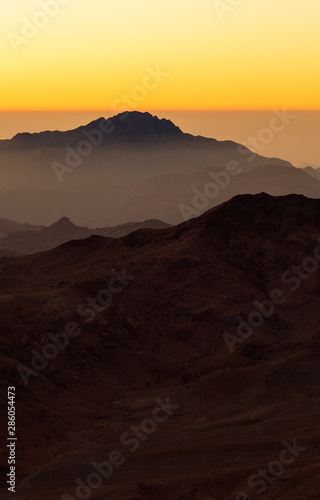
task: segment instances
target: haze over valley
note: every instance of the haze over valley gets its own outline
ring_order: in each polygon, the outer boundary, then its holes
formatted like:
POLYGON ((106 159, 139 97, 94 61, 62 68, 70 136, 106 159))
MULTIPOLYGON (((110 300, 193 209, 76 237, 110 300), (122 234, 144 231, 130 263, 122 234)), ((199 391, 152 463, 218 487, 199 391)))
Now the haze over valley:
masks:
POLYGON ((131 222, 140 222, 150 219, 159 219, 169 224, 177 224, 227 200, 238 194, 266 192, 272 195, 301 194, 312 198, 320 195, 320 175, 316 169, 311 167, 297 169, 284 159, 263 157, 232 141, 222 141, 185 134, 169 120, 158 118, 148 113, 131 112, 118 115, 107 121, 101 118, 89 124, 67 132, 45 132, 37 134, 20 133, 9 141, 0 141, 0 215, 9 220, 49 226, 65 216, 79 226, 97 227, 114 226, 131 222), (209 184, 210 195, 206 196, 204 192, 209 184))

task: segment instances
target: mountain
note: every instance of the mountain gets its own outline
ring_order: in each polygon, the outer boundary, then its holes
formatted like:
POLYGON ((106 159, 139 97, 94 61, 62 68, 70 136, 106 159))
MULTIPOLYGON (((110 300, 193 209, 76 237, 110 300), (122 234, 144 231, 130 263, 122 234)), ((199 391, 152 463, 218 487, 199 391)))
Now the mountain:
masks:
MULTIPOLYGON (((88 218, 87 223, 97 225, 108 225, 112 220, 120 223, 131 215, 136 219, 144 218, 148 215, 152 217, 167 221, 171 224, 178 224, 185 220, 199 215, 211 208, 229 200, 239 194, 257 194, 263 192, 276 196, 291 194, 301 194, 313 198, 320 198, 320 184, 302 170, 289 167, 280 167, 276 165, 268 165, 249 172, 242 172, 236 176, 228 176, 219 168, 204 169, 188 175, 181 174, 163 175, 133 186, 128 189, 118 189, 115 197, 104 203, 104 210, 99 210, 99 216, 95 219, 92 212, 87 212, 88 218)), ((73 217, 78 218, 78 213, 73 213, 73 217)), ((95 200, 99 204, 99 196, 95 200)))
MULTIPOLYGON (((36 255, 2 259, 0 279, 1 321, 1 369, 19 394, 16 404, 19 417, 18 498, 22 500, 63 499, 84 497, 116 499, 193 500, 203 498, 254 498, 260 491, 269 500, 316 500, 319 495, 319 374, 320 352, 319 322, 320 200, 294 195, 275 197, 263 194, 238 196, 179 226, 165 229, 142 229, 117 240, 94 236, 84 240, 68 242, 57 248, 36 255), (22 367, 32 368, 34 373, 26 371, 22 367)), ((7 450, 0 451, 7 460, 7 450)))
POLYGON ((94 234, 111 238, 119 238, 127 235, 140 229, 163 229, 171 227, 166 223, 156 219, 151 219, 142 222, 130 223, 126 223, 115 227, 99 228, 96 230, 94 230, 94 234))
MULTIPOLYGON (((73 130, 64 132, 50 131, 33 134, 27 133, 19 134, 9 141, 0 141, 0 194, 15 192, 15 196, 23 196, 26 190, 37 190, 39 197, 44 191, 53 190, 59 192, 63 187, 65 191, 80 186, 85 187, 99 183, 120 186, 126 186, 147 180, 159 175, 177 173, 188 174, 206 168, 214 167, 225 168, 229 161, 237 161, 244 171, 270 164, 276 164, 280 166, 292 166, 288 162, 278 159, 269 159, 252 153, 246 148, 231 141, 222 141, 185 134, 169 120, 162 120, 147 113, 132 112, 121 114, 109 119, 108 123, 102 118, 73 130)), ((50 224, 57 218, 55 213, 50 212, 44 225, 50 224)), ((38 207, 33 207, 34 215, 38 207)))
POLYGON ((66 216, 78 225, 92 228, 116 226, 124 224, 129 220, 137 220, 158 219, 174 225, 178 224, 189 218, 195 217, 239 194, 255 194, 266 192, 272 195, 302 194, 311 198, 320 198, 320 183, 301 169, 270 164, 264 167, 256 168, 250 172, 242 171, 237 175, 228 175, 219 167, 206 168, 189 174, 176 173, 156 176, 150 179, 125 186, 117 186, 110 184, 100 183, 84 186, 67 187, 63 185, 57 190, 39 191, 35 189, 4 193, 0 199, 0 213, 6 217, 11 217, 15 220, 27 219, 41 224, 47 223, 49 213, 56 220, 66 216), (41 206, 42 210, 37 209, 41 206))
POLYGON ((43 229, 43 226, 37 226, 26 223, 19 223, 9 220, 0 218, 0 233, 8 234, 13 232, 22 231, 37 231, 43 229))
POLYGON ((102 117, 76 129, 64 132, 58 131, 48 131, 37 133, 20 133, 15 136, 9 141, 0 141, 0 145, 5 149, 18 148, 24 149, 35 148, 53 148, 71 146, 75 146, 86 138, 97 131, 101 131, 103 139, 102 144, 106 143, 121 142, 154 142, 171 140, 183 137, 182 131, 169 120, 161 119, 148 113, 142 113, 134 111, 119 114, 108 120, 102 117))
POLYGON ((139 229, 144 228, 153 228, 158 229, 170 227, 169 225, 158 220, 149 220, 139 223, 129 223, 115 227, 91 229, 84 227, 79 227, 72 223, 69 218, 65 217, 48 227, 35 231, 21 231, 11 233, 2 239, 2 246, 8 251, 15 252, 18 254, 31 254, 51 249, 64 243, 71 240, 77 240, 87 238, 95 234, 97 235, 115 238, 119 238, 139 229))
POLYGON ((290 163, 276 158, 266 158, 253 153, 246 148, 231 141, 220 141, 184 133, 169 120, 160 119, 148 113, 129 112, 120 114, 106 121, 102 118, 74 130, 63 132, 44 132, 37 134, 19 134, 10 141, 0 141, 0 213, 2 217, 21 222, 27 220, 38 225, 47 226, 64 217, 68 217, 78 226, 91 228, 122 225, 131 220, 159 219, 171 224, 177 224, 192 216, 196 216, 238 194, 266 192, 275 196, 293 193, 313 198, 320 198, 320 180, 315 169, 294 168, 290 163), (219 178, 228 176, 229 180, 225 182, 219 178), (209 188, 209 196, 203 194, 209 188))
POLYGON ((305 172, 313 177, 314 177, 318 180, 320 180, 320 167, 307 166, 302 169, 305 171, 305 172))

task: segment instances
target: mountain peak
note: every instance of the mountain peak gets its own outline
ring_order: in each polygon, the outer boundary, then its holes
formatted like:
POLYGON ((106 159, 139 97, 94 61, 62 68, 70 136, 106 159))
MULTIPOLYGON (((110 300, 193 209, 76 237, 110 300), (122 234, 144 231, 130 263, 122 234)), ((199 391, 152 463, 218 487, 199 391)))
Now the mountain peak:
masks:
POLYGON ((159 119, 158 117, 147 112, 132 111, 123 112, 109 119, 101 118, 90 123, 86 126, 82 128, 88 130, 99 129, 104 121, 108 123, 107 129, 109 129, 109 133, 106 133, 106 137, 112 138, 123 139, 130 141, 154 141, 170 139, 183 134, 180 128, 176 126, 173 122, 167 119, 159 119))
MULTIPOLYGON (((175 125, 172 121, 164 118, 160 119, 155 115, 150 114, 149 112, 144 112, 133 111, 117 114, 113 119, 114 123, 120 125, 120 121, 125 125, 125 128, 131 128, 135 132, 143 132, 152 133, 156 135, 169 134, 181 134, 183 133, 180 128, 175 125)), ((120 127, 123 129, 124 127, 120 127)))
POLYGON ((71 231, 79 229, 83 229, 82 228, 78 228, 68 217, 62 217, 62 218, 55 222, 49 226, 44 228, 42 231, 45 233, 59 231, 71 231))
POLYGON ((63 217, 57 221, 56 224, 72 224, 69 218, 67 217, 63 217))
POLYGON ((53 147, 77 144, 94 131, 102 131, 103 135, 103 143, 122 142, 145 142, 156 143, 162 141, 170 140, 183 135, 181 129, 168 119, 159 119, 158 117, 147 112, 131 111, 127 111, 106 119, 102 117, 87 124, 68 131, 46 131, 38 133, 20 133, 14 136, 9 142, 13 146, 24 147, 53 147))

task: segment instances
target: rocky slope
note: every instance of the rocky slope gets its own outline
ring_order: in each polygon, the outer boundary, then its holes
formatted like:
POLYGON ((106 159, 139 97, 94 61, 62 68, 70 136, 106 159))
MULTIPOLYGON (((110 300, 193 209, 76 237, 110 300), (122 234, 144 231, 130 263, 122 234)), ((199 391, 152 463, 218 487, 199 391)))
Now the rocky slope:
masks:
POLYGON ((117 240, 94 236, 85 240, 69 242, 53 250, 31 256, 1 259, 0 289, 1 313, 1 374, 4 399, 8 385, 17 385, 17 397, 19 452, 18 464, 20 488, 16 498, 28 500, 77 498, 77 485, 94 484, 92 463, 118 462, 99 487, 78 491, 82 498, 121 500, 149 500, 255 499, 259 490, 267 500, 318 500, 320 479, 319 448, 320 319, 319 315, 320 201, 293 195, 278 198, 260 194, 238 196, 191 221, 175 227, 161 230, 143 229, 117 240), (55 356, 49 360, 52 335, 60 345, 55 356), (160 400, 175 405, 157 414, 160 400), (32 368, 36 373, 25 372, 21 367, 32 368), (67 329, 70 335, 56 336, 67 329))

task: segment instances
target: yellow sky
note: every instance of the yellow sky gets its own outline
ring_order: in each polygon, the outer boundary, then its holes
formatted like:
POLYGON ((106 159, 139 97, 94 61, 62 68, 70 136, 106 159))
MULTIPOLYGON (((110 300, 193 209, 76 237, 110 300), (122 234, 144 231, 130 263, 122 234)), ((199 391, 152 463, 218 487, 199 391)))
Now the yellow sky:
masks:
POLYGON ((0 0, 1 23, 0 30, 0 110, 77 109, 81 110, 108 109, 116 111, 122 107, 132 109, 267 109, 284 107, 295 109, 320 109, 320 38, 319 34, 320 0, 38 0, 0 0), (53 10, 50 16, 44 12, 50 5, 53 10))

